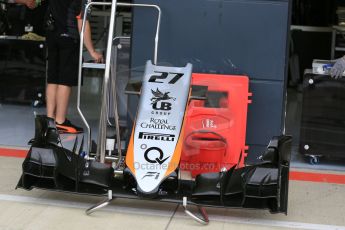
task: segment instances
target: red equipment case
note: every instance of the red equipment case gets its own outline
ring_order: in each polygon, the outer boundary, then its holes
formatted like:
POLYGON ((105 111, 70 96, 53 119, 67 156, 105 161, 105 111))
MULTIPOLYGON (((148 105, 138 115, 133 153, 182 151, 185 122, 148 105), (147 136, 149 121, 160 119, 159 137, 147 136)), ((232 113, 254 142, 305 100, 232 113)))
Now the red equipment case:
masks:
POLYGON ((197 85, 208 86, 207 100, 192 100, 189 105, 187 111, 184 129, 184 143, 181 156, 180 169, 190 171, 193 177, 201 173, 214 172, 220 172, 224 167, 228 170, 233 166, 238 164, 238 168, 244 165, 245 152, 248 148, 245 144, 247 113, 248 103, 252 102, 248 98, 252 94, 248 92, 249 86, 249 80, 247 76, 210 74, 200 74, 196 73, 192 75, 192 85, 197 85))

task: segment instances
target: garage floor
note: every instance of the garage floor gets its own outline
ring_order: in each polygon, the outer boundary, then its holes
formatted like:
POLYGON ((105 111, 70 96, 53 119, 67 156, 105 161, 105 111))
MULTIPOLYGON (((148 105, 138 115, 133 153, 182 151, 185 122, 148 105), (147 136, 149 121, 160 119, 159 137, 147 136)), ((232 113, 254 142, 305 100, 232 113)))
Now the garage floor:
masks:
MULTIPOLYGON (((27 142, 34 134, 34 114, 45 114, 45 108, 35 108, 25 105, 18 105, 0 104, 0 226, 0 230, 38 229, 129 229, 180 229, 199 229, 200 225, 186 216, 179 205, 154 202, 126 200, 122 199, 114 200, 111 205, 100 211, 88 216, 84 214, 85 209, 98 202, 101 198, 36 190, 28 191, 14 189, 21 173, 21 163, 28 147, 27 142)), ((289 212, 287 216, 280 214, 272 215, 265 211, 260 210, 220 209, 207 208, 211 222, 208 226, 202 226, 202 229, 270 229, 286 228, 301 229, 345 229, 345 162, 339 161, 322 161, 318 166, 310 166, 298 153, 296 138, 293 149, 293 157, 289 198, 289 212)), ((85 78, 82 101, 82 107, 92 127, 96 127, 99 108, 99 95, 101 81, 96 78, 85 78)), ((300 94, 296 92, 291 94, 293 102, 288 104, 287 132, 298 137, 298 114, 300 110, 300 94)), ((79 120, 75 107, 75 95, 73 95, 69 112, 69 118, 77 124, 79 120)), ((62 140, 67 144, 73 140, 71 136, 65 135, 62 140)), ((94 128, 93 132, 95 139, 98 131, 94 128)))

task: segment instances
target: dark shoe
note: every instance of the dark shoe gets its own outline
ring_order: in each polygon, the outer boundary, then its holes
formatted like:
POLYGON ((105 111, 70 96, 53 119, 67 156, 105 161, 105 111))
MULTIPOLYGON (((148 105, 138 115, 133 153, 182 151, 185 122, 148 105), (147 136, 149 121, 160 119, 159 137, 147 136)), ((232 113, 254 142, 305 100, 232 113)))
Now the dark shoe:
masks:
POLYGON ((50 118, 45 115, 36 115, 35 118, 35 134, 34 138, 29 141, 28 144, 31 145, 39 145, 52 144, 57 145, 59 142, 58 136, 58 132, 54 118, 50 118))
POLYGON ((73 124, 67 119, 65 119, 65 121, 61 124, 60 124, 56 122, 56 126, 59 133, 67 133, 74 134, 83 133, 83 128, 76 126, 73 124))

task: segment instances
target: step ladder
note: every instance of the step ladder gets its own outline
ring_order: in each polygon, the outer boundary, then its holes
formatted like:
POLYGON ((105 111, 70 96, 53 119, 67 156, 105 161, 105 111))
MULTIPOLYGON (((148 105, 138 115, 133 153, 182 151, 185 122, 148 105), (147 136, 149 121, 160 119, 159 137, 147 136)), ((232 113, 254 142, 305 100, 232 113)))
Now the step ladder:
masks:
POLYGON ((114 0, 111 2, 90 2, 86 5, 83 17, 81 33, 83 35, 85 30, 85 24, 87 13, 92 6, 111 6, 108 36, 107 41, 105 63, 84 63, 82 55, 83 54, 84 36, 80 37, 79 65, 78 80, 77 103, 77 110, 86 128, 86 136, 87 134, 85 153, 87 159, 93 159, 90 155, 91 147, 91 139, 92 135, 90 126, 80 106, 81 94, 82 69, 95 69, 104 70, 104 77, 102 90, 101 107, 99 123, 99 130, 97 142, 97 150, 94 158, 103 163, 105 162, 106 158, 116 161, 115 169, 121 161, 122 153, 120 131, 120 124, 118 112, 118 107, 116 87, 116 59, 112 58, 118 56, 113 53, 117 51, 113 48, 113 44, 121 39, 131 39, 128 37, 118 36, 114 36, 116 21, 116 16, 117 6, 130 7, 152 8, 158 11, 155 38, 155 43, 153 57, 153 63, 157 64, 158 49, 161 14, 161 10, 158 5, 144 4, 121 3, 114 0), (116 158, 106 156, 107 125, 115 125, 115 131, 117 154, 116 158), (109 119, 108 113, 110 104, 109 95, 113 98, 114 116, 114 123, 112 124, 109 119))

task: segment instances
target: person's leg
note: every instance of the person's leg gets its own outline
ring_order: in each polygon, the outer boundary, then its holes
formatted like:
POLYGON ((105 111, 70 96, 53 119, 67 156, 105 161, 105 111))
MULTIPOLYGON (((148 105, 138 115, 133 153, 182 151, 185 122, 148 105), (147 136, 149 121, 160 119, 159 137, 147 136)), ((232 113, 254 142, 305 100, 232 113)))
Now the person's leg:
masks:
POLYGON ((55 120, 58 124, 62 124, 65 121, 68 107, 70 95, 71 93, 71 86, 59 85, 57 86, 56 97, 56 113, 55 120))
POLYGON ((48 83, 46 87, 46 104, 47 116, 51 118, 55 119, 56 113, 56 97, 58 85, 56 84, 52 84, 48 83))
POLYGON ((71 123, 66 117, 67 112, 69 103, 69 99, 71 94, 72 86, 76 86, 78 84, 79 56, 79 44, 78 40, 73 39, 64 37, 60 37, 59 42, 59 82, 57 87, 56 100, 56 114, 55 119, 57 126, 60 133, 78 133, 83 132, 83 129, 71 123))
POLYGON ((81 133, 83 132, 83 128, 77 126, 71 123, 66 117, 67 112, 68 108, 69 100, 71 93, 72 87, 70 86, 62 85, 58 85, 57 87, 56 100, 56 117, 55 115, 56 126, 60 134, 61 133, 70 133, 74 134, 81 133))
POLYGON ((57 85, 59 81, 59 54, 57 38, 55 34, 48 31, 47 36, 47 47, 48 53, 47 60, 48 58, 47 67, 47 75, 46 96, 46 104, 47 116, 51 118, 55 119, 56 111, 56 99, 57 85))
POLYGON ((58 84, 56 99, 56 115, 55 119, 57 123, 61 124, 65 121, 69 102, 70 94, 71 94, 72 86, 76 86, 78 82, 79 48, 79 44, 78 40, 66 37, 60 37, 59 42, 59 48, 60 46, 59 53, 60 54, 59 61, 59 76, 60 84, 58 84))

